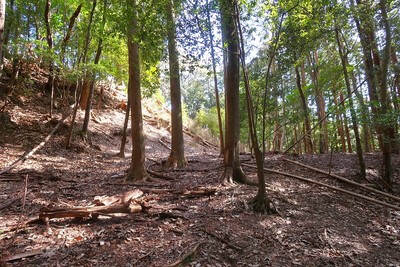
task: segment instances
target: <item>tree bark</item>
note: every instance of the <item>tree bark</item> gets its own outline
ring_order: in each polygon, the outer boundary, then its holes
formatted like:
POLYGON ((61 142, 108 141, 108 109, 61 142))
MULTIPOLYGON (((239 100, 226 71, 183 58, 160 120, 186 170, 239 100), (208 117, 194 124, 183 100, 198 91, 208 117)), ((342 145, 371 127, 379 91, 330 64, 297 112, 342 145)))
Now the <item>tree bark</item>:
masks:
POLYGON ((180 73, 178 52, 176 46, 176 28, 175 15, 174 0, 169 0, 167 7, 168 31, 168 49, 169 57, 170 79, 171 108, 171 134, 172 138, 171 147, 171 153, 166 163, 166 167, 179 168, 186 166, 187 162, 184 155, 184 143, 183 132, 182 111, 181 96, 180 73))
MULTIPOLYGON (((47 0, 45 6, 45 10, 44 17, 45 15, 46 34, 46 38, 49 52, 52 52, 53 46, 53 40, 51 30, 50 22, 50 18, 51 0, 47 0)), ((49 71, 48 80, 45 87, 46 91, 51 92, 50 111, 50 117, 52 117, 53 106, 54 100, 54 60, 50 58, 49 67, 49 71)))
POLYGON ((347 92, 351 117, 353 128, 354 133, 356 141, 356 150, 359 162, 360 174, 359 178, 363 181, 366 177, 366 170, 363 154, 362 146, 360 137, 358 124, 357 117, 354 106, 353 99, 351 96, 351 89, 349 75, 347 69, 346 59, 347 55, 346 51, 343 51, 344 49, 341 41, 339 37, 339 30, 335 28, 335 34, 342 65, 344 76, 347 92))
POLYGON ((129 95, 131 104, 131 118, 132 140, 132 151, 131 164, 126 179, 131 180, 138 181, 147 179, 148 175, 145 169, 145 152, 143 128, 141 99, 143 99, 141 95, 139 49, 139 42, 137 38, 138 30, 137 5, 136 0, 127 0, 127 6, 128 10, 127 14, 128 30, 128 46, 129 68, 129 75, 128 90, 130 91, 129 95))
POLYGON ((3 51, 4 35, 5 17, 6 13, 5 4, 6 4, 6 0, 0 0, 0 76, 1 78, 3 67, 3 51))
MULTIPOLYGON (((324 98, 323 93, 319 85, 319 76, 318 59, 318 55, 317 51, 313 51, 309 56, 309 63, 312 68, 311 73, 312 83, 314 87, 318 118, 320 121, 325 115, 325 102, 324 98)), ((319 152, 322 154, 327 153, 329 149, 328 142, 328 137, 327 120, 323 120, 319 128, 320 132, 319 141, 319 152)))
POLYGON ((235 26, 234 13, 234 0, 226 0, 220 2, 221 18, 222 38, 224 50, 224 76, 225 98, 225 106, 226 110, 225 115, 225 127, 226 131, 224 153, 224 161, 225 169, 221 178, 223 184, 236 182, 243 183, 247 180, 240 165, 239 152, 240 125, 239 106, 239 57, 238 34, 235 26))
POLYGON ((210 17, 210 13, 208 0, 206 0, 207 8, 207 13, 208 31, 210 42, 211 55, 213 72, 214 87, 215 91, 216 103, 219 130, 220 140, 220 156, 223 156, 224 150, 224 134, 223 130, 221 113, 220 102, 220 101, 217 78, 216 65, 214 47, 213 35, 212 30, 212 26, 210 17))
POLYGON ((302 88, 301 78, 299 70, 297 66, 295 67, 296 77, 296 82, 299 92, 301 100, 301 102, 303 110, 304 117, 305 133, 306 133, 305 140, 305 150, 307 154, 313 154, 313 145, 311 137, 311 128, 309 115, 307 102, 303 91, 302 88))

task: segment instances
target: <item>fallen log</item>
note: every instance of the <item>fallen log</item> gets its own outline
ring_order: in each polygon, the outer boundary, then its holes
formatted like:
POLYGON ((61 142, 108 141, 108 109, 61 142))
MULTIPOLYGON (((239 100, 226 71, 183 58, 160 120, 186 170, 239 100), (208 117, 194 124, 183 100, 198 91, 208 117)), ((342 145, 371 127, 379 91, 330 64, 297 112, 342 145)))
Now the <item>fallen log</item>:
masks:
POLYGON ((130 200, 129 202, 122 204, 107 206, 82 207, 65 208, 61 208, 53 209, 42 208, 39 214, 39 219, 45 222, 49 219, 56 218, 95 218, 101 215, 105 215, 117 213, 133 213, 142 211, 142 206, 137 204, 132 206, 130 200))
POLYGON ((16 202, 20 202, 22 198, 20 195, 19 197, 13 198, 8 200, 1 204, 0 205, 0 211, 12 205, 16 202))
MULTIPOLYGON (((265 171, 297 179, 303 181, 332 189, 336 191, 344 193, 363 199, 371 202, 377 204, 379 204, 386 207, 391 208, 395 210, 400 211, 400 207, 381 201, 376 199, 359 194, 343 189, 323 183, 315 181, 299 176, 283 172, 277 171, 270 169, 264 168, 264 172, 265 171)), ((247 164, 243 164, 241 165, 246 166, 252 168, 256 168, 258 167, 251 165, 247 164)))
POLYGON ((400 201, 400 197, 395 196, 379 190, 367 186, 347 179, 338 175, 327 172, 317 168, 312 167, 308 165, 295 161, 288 159, 284 159, 285 161, 301 166, 320 173, 328 175, 328 177, 332 177, 337 179, 343 182, 356 186, 383 196, 385 196, 397 201, 400 201))
POLYGON ((39 215, 39 220, 46 222, 50 219, 55 218, 95 218, 101 215, 107 215, 117 213, 133 213, 142 211, 143 207, 142 205, 136 203, 132 203, 134 199, 139 197, 143 195, 143 192, 139 190, 132 190, 121 195, 117 196, 108 197, 101 200, 97 197, 95 198, 95 202, 97 206, 87 207, 65 207, 50 209, 45 207, 40 210, 39 215))

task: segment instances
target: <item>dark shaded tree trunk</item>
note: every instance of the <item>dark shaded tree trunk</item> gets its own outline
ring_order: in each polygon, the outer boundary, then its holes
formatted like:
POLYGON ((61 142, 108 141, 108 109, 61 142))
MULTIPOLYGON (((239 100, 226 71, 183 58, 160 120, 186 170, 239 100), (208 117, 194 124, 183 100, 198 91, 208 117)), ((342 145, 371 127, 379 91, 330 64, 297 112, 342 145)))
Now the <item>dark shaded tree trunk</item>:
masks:
POLYGON ((224 161, 225 169, 222 178, 222 184, 237 182, 242 183, 246 183, 246 178, 241 167, 239 155, 240 120, 239 111, 239 55, 238 34, 235 26, 234 13, 234 0, 226 0, 220 2, 222 37, 224 52, 224 76, 225 98, 225 127, 226 131, 224 153, 224 161))
POLYGON ((167 7, 167 17, 169 26, 168 29, 168 51, 169 57, 170 79, 171 108, 171 134, 172 138, 171 147, 171 153, 166 163, 166 167, 179 168, 186 166, 187 162, 184 155, 184 143, 183 132, 182 111, 181 96, 180 73, 178 52, 176 46, 176 29, 174 0, 169 0, 167 7))
MULTIPOLYGON (((53 45, 53 40, 51 30, 50 22, 50 18, 51 14, 50 15, 51 5, 51 0, 47 0, 45 6, 45 13, 44 13, 46 29, 46 38, 48 46, 48 50, 52 53, 53 45)), ((53 110, 54 96, 54 60, 50 58, 49 67, 49 71, 48 80, 45 87, 46 91, 51 92, 50 111, 50 117, 52 117, 53 110)))
MULTIPOLYGON (((318 56, 317 51, 313 51, 309 56, 309 63, 312 67, 311 74, 311 78, 315 93, 316 104, 317 108, 318 119, 320 120, 325 117, 326 112, 325 111, 325 102, 322 90, 319 85, 319 75, 318 60, 318 56)), ((320 132, 319 135, 319 152, 322 154, 327 153, 329 149, 328 140, 328 135, 327 120, 323 120, 319 127, 320 132)))
POLYGON ((4 35, 5 17, 6 13, 5 4, 6 4, 6 0, 0 0, 0 76, 1 78, 3 67, 3 51, 4 35))
MULTIPOLYGON (((382 176, 388 187, 391 188, 392 180, 391 151, 391 141, 394 132, 393 127, 394 123, 391 123, 389 115, 390 107, 389 103, 387 75, 388 75, 388 67, 390 59, 391 33, 389 21, 387 15, 386 0, 380 0, 378 5, 381 12, 380 21, 384 35, 383 38, 382 51, 379 51, 376 36, 376 29, 373 20, 375 19, 367 12, 371 5, 371 1, 364 1, 356 0, 358 11, 354 16, 360 40, 363 50, 364 60, 371 104, 371 109, 373 113, 373 123, 377 133, 379 144, 383 157, 383 169, 382 176)), ((352 6, 355 6, 353 0, 351 0, 352 6)))
POLYGON ((347 92, 348 101, 349 105, 354 134, 356 141, 356 150, 358 158, 360 171, 360 175, 359 178, 364 181, 366 177, 366 169, 364 160, 362 146, 360 137, 358 124, 357 117, 352 97, 350 96, 352 95, 349 75, 347 69, 347 59, 346 61, 347 54, 343 47, 342 43, 339 36, 339 30, 335 28, 335 32, 336 40, 338 45, 339 55, 341 60, 344 76, 347 92))
POLYGON ((296 75, 296 84, 299 91, 302 106, 303 110, 304 118, 305 131, 306 135, 304 139, 305 141, 305 150, 307 154, 313 154, 313 145, 311 137, 311 127, 307 103, 306 98, 302 89, 302 86, 300 73, 298 68, 296 65, 295 69, 296 75))
MULTIPOLYGON (((92 107, 92 100, 94 91, 95 81, 95 73, 93 73, 90 79, 89 92, 86 105, 84 121, 83 123, 82 130, 83 133, 86 134, 88 133, 88 128, 90 119, 90 115, 92 107)), ((98 43, 98 45, 94 61, 94 65, 98 65, 101 56, 103 44, 103 39, 104 38, 100 37, 98 43)), ((107 0, 104 0, 103 8, 102 23, 102 29, 104 29, 106 21, 107 0)), ((96 1, 93 2, 93 7, 92 11, 94 12, 96 4, 96 1)))
MULTIPOLYGON (((338 109, 336 112, 336 121, 338 132, 340 139, 341 146, 341 150, 343 153, 347 152, 346 141, 343 124, 343 120, 341 115, 341 111, 338 109)), ((335 106, 338 106, 338 102, 337 98, 338 98, 336 90, 334 90, 333 97, 335 106)))
POLYGON ((70 39, 75 22, 80 13, 82 6, 82 4, 80 4, 76 9, 69 21, 69 23, 68 28, 64 37, 62 41, 61 47, 62 47, 61 55, 61 59, 64 63, 65 59, 65 51, 67 44, 70 39))
POLYGON ((129 75, 129 79, 128 86, 131 108, 132 154, 130 167, 126 179, 135 181, 146 180, 148 176, 145 167, 145 152, 143 128, 141 98, 142 100, 141 92, 140 75, 139 46, 139 42, 137 38, 138 31, 137 10, 138 7, 135 0, 127 0, 127 6, 128 10, 127 14, 128 36, 129 75))
POLYGON ((259 146, 256 130, 256 128, 253 103, 248 75, 246 68, 243 37, 240 22, 239 10, 238 7, 237 2, 234 2, 237 24, 237 30, 239 34, 240 45, 239 49, 242 66, 246 95, 246 101, 248 114, 248 118, 249 128, 252 146, 254 150, 254 154, 256 159, 257 171, 258 183, 258 187, 257 194, 249 203, 253 208, 254 211, 266 213, 275 213, 275 210, 271 209, 270 205, 270 201, 267 195, 265 185, 264 164, 264 155, 259 146))

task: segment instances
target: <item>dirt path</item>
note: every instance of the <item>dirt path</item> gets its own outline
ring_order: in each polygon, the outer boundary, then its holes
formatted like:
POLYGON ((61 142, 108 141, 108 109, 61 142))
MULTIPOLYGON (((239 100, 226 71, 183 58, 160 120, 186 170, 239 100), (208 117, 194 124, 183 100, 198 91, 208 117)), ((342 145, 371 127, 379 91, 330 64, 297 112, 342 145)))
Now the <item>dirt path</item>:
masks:
MULTIPOLYGON (((161 179, 157 182, 138 184, 125 184, 122 178, 130 163, 129 158, 122 159, 115 156, 119 149, 120 136, 114 134, 119 132, 124 115, 121 110, 96 111, 99 123, 91 122, 92 140, 101 150, 87 147, 78 139, 74 140, 72 149, 66 151, 62 146, 66 128, 62 128, 58 134, 42 149, 23 165, 9 174, 0 177, 0 204, 21 194, 24 187, 24 178, 28 175, 28 187, 23 222, 36 217, 42 207, 59 207, 89 206, 95 197, 117 195, 133 189, 172 189, 168 190, 148 190, 142 200, 152 207, 145 212, 107 216, 84 220, 70 219, 52 219, 48 225, 36 223, 22 227, 17 233, 9 230, 18 223, 22 208, 20 199, 0 212, 0 246, 4 258, 31 252, 36 256, 25 254, 26 258, 4 263, 6 266, 167 266, 181 260, 184 266, 400 266, 400 213, 327 189, 275 174, 267 174, 268 193, 283 217, 253 214, 245 203, 256 194, 256 188, 240 185, 221 187, 218 181, 222 171, 218 150, 207 149, 188 136, 185 137, 189 166, 184 170, 164 171, 159 163, 168 156, 169 151, 157 141, 162 138, 168 142, 169 136, 168 130, 151 120, 145 121, 147 163, 149 168, 175 178, 171 181, 161 179), (206 196, 192 196, 174 192, 199 188, 217 190, 213 194, 206 196)), ((0 167, 5 167, 38 143, 50 132, 55 123, 48 121, 45 109, 34 109, 30 103, 10 107, 7 112, 8 120, 7 128, 1 132, 0 167)), ((357 169, 356 155, 334 154, 331 161, 330 155, 298 156, 292 159, 326 170, 330 164, 333 172, 354 180, 357 169)), ((332 184, 357 192, 361 192, 356 189, 282 160, 282 155, 269 154, 264 167, 291 173, 332 184)), ((376 179, 379 169, 380 155, 369 153, 366 157, 369 179, 376 179)), ((399 197, 399 156, 394 156, 395 176, 395 194, 399 197)), ((255 179, 255 171, 249 168, 243 168, 251 178, 255 179)), ((242 160, 247 163, 253 163, 249 155, 242 155, 242 160)), ((130 154, 128 142, 126 156, 130 154)))

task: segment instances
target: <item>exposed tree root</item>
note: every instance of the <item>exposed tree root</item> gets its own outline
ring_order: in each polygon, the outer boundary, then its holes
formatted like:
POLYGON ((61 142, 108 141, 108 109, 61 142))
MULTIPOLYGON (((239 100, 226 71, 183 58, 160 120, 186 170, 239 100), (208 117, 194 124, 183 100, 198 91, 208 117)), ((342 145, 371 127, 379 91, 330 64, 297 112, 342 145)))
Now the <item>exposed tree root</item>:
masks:
POLYGON ((174 169, 179 168, 183 168, 187 166, 188 164, 188 163, 184 157, 180 158, 176 157, 172 152, 166 161, 165 164, 166 169, 167 168, 171 168, 174 169))
POLYGON ((255 197, 248 202, 248 204, 252 209, 253 211, 262 213, 271 214, 275 214, 281 216, 282 216, 277 210, 276 208, 270 200, 266 197, 264 197, 262 198, 257 195, 255 197))
POLYGON ((222 184, 225 185, 232 185, 237 183, 242 184, 256 186, 259 184, 256 182, 250 181, 246 176, 240 166, 238 167, 229 166, 225 166, 225 170, 220 179, 222 184))

